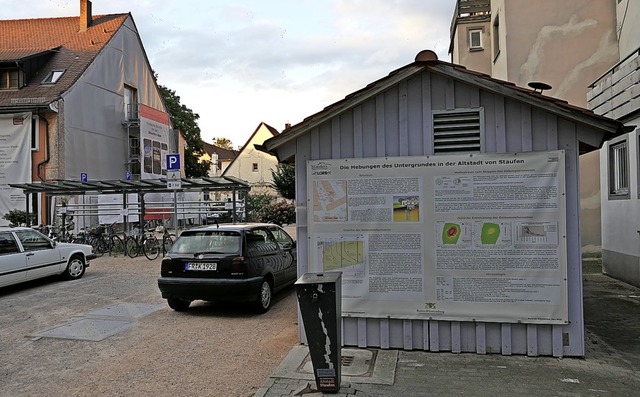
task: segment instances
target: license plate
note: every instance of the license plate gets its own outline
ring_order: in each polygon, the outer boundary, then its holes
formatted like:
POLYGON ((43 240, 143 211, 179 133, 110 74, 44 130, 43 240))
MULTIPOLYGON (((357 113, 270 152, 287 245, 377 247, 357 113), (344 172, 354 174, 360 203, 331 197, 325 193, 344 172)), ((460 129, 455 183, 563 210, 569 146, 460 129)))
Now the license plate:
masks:
POLYGON ((217 269, 217 263, 203 262, 193 263, 189 262, 185 264, 185 270, 196 271, 216 271, 217 269))

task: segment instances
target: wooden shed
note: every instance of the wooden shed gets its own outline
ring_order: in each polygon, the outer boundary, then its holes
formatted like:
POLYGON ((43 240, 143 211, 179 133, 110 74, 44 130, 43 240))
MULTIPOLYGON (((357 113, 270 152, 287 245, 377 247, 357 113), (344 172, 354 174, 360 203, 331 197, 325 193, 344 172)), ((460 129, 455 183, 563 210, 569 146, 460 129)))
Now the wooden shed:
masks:
MULTIPOLYGON (((342 344, 349 346, 435 351, 564 356, 585 355, 579 221, 578 155, 599 148, 605 138, 619 133, 622 124, 558 100, 437 59, 432 51, 421 51, 411 63, 353 93, 264 142, 260 149, 276 155, 280 162, 295 163, 299 276, 307 272, 342 271, 342 344)), ((300 339, 306 341, 301 320, 300 339)))

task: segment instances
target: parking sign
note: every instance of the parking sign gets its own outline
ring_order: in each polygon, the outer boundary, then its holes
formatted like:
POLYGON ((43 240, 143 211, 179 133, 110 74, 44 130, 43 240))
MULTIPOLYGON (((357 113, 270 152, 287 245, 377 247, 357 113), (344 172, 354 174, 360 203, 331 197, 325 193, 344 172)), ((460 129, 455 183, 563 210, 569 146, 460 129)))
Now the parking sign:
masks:
POLYGON ((180 170, 180 155, 178 154, 167 154, 166 159, 167 170, 180 170))

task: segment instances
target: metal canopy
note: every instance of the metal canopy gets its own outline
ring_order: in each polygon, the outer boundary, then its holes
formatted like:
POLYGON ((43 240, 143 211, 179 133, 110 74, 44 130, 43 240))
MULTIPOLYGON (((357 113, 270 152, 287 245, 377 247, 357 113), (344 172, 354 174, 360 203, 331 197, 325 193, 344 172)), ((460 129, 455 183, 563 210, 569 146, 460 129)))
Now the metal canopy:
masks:
MULTIPOLYGON (((45 193, 49 195, 83 195, 88 193, 97 194, 169 192, 175 191, 167 187, 167 177, 157 179, 131 180, 105 180, 84 182, 75 180, 58 180, 47 182, 15 184, 8 184, 14 188, 22 189, 25 194, 40 193, 45 193)), ((224 176, 222 177, 180 178, 181 188, 176 191, 188 191, 192 190, 207 191, 250 191, 249 183, 237 178, 224 176)))

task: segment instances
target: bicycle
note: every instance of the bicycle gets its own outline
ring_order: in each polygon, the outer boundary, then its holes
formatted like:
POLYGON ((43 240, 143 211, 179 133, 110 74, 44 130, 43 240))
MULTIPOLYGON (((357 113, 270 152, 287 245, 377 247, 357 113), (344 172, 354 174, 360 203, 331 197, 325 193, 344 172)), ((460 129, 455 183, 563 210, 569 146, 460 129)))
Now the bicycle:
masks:
POLYGON ((150 260, 156 259, 159 255, 160 249, 160 244, 155 234, 155 228, 148 228, 142 233, 140 228, 134 228, 131 234, 126 237, 125 242, 125 251, 128 256, 132 258, 137 257, 141 252, 150 260))
POLYGON ((125 246, 124 241, 120 237, 114 230, 114 226, 116 222, 115 222, 105 227, 105 232, 103 236, 106 240, 106 247, 108 251, 110 256, 117 256, 125 254, 125 246))
POLYGON ((163 234, 162 239, 162 243, 163 255, 167 253, 171 248, 177 238, 176 234, 172 233, 169 233, 167 228, 164 226, 162 226, 162 230, 163 234))

